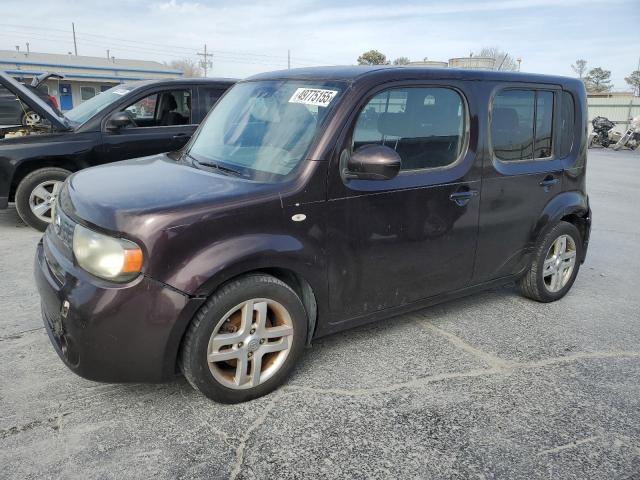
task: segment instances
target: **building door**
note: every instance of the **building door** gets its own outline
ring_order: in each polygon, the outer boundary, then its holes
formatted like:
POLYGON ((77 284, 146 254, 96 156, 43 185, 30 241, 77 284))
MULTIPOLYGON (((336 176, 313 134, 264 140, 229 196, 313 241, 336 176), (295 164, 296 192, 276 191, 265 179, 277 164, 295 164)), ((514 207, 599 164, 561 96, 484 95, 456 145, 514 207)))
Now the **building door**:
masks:
POLYGON ((60 98, 60 107, 62 111, 72 110, 73 104, 72 89, 70 84, 62 84, 62 82, 59 86, 60 98))

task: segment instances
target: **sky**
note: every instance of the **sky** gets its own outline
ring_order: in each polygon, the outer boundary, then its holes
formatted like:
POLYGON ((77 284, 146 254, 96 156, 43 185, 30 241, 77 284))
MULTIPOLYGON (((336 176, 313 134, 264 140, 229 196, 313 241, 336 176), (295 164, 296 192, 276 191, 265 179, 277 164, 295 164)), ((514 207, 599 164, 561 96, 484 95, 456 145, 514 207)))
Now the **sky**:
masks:
POLYGON ((575 76, 570 66, 579 58, 587 60, 589 68, 600 67, 611 71, 615 90, 630 90, 623 78, 637 69, 640 55, 640 0, 609 0, 602 2, 575 0, 525 0, 483 1, 461 0, 409 2, 382 0, 368 1, 306 0, 250 1, 240 0, 202 1, 172 0, 122 0, 46 1, 2 0, 3 14, 0 18, 0 49, 12 49, 29 41, 31 52, 66 53, 74 50, 70 23, 75 22, 79 55, 106 56, 107 49, 116 57, 170 62, 185 58, 198 59, 205 43, 214 56, 209 75, 241 78, 255 73, 287 68, 287 50, 291 52, 291 67, 355 64, 361 52, 376 48, 390 59, 405 56, 413 60, 446 60, 479 51, 484 46, 496 46, 522 60, 521 69, 528 72, 575 76))

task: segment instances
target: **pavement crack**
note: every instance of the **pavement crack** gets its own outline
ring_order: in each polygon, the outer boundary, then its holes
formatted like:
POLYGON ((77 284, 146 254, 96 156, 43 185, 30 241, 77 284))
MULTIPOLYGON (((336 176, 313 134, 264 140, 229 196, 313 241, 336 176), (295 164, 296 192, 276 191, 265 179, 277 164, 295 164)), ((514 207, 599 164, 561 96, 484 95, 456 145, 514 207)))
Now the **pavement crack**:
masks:
POLYGON ((10 335, 2 337, 0 337, 0 341, 13 340, 21 338, 25 334, 34 332, 39 331, 44 329, 44 326, 40 327, 38 327, 15 333, 15 334, 10 335))
POLYGON ((543 455, 557 453, 566 450, 575 448, 580 445, 587 443, 590 443, 600 438, 600 436, 594 436, 586 438, 580 440, 576 440, 572 442, 539 452, 538 455, 543 455))
POLYGON ((435 326, 434 324, 427 320, 418 320, 418 324, 425 329, 435 332, 441 336, 445 337, 452 345, 470 354, 483 362, 492 368, 497 369, 508 367, 513 365, 514 363, 491 354, 477 348, 467 342, 458 336, 450 332, 435 326))
POLYGON ((240 442, 235 453, 235 460, 233 464, 229 478, 229 480, 234 480, 239 475, 244 459, 244 452, 248 441, 252 433, 257 429, 264 424, 268 415, 275 405, 277 401, 282 395, 281 393, 277 392, 271 395, 273 396, 265 407, 262 412, 256 419, 247 429, 244 435, 240 438, 240 442))
POLYGON ((496 375, 508 375, 518 370, 534 369, 592 359, 603 359, 616 358, 633 359, 640 358, 640 352, 630 351, 611 351, 607 352, 588 352, 527 362, 505 362, 500 366, 439 374, 422 377, 382 387, 348 389, 315 387, 291 385, 282 388, 288 391, 298 391, 325 394, 332 394, 350 396, 360 396, 387 393, 403 389, 419 388, 432 383, 451 380, 496 375))
POLYGON ((28 431, 41 426, 48 426, 55 431, 60 429, 63 417, 71 414, 71 412, 64 412, 49 418, 40 420, 35 420, 19 426, 14 426, 4 430, 0 430, 0 439, 5 439, 11 436, 28 431))

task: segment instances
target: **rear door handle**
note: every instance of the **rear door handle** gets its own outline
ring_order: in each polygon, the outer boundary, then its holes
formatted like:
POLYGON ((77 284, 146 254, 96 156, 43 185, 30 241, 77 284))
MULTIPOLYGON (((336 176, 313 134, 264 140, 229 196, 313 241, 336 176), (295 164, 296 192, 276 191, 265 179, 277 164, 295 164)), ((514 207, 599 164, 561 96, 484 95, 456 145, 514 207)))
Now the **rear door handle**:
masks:
POLYGON ((559 179, 549 175, 549 176, 545 177, 539 184, 540 187, 543 187, 546 192, 550 191, 551 187, 559 183, 559 179))
POLYGON ((474 197, 478 194, 478 190, 464 190, 462 191, 458 191, 453 193, 449 195, 450 200, 457 204, 459 206, 464 206, 474 197))
POLYGON ((188 139, 192 136, 187 134, 181 133, 183 134, 177 134, 172 137, 173 140, 177 140, 188 139))

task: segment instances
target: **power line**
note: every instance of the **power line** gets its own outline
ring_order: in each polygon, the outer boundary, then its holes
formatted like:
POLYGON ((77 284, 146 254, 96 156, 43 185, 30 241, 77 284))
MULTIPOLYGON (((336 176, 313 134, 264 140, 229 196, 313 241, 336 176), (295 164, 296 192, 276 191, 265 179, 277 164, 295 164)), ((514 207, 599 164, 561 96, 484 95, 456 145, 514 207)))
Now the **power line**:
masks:
MULTIPOLYGON (((129 50, 141 50, 158 52, 158 48, 161 49, 161 53, 170 50, 176 53, 180 52, 186 55, 192 54, 194 48, 176 45, 170 46, 163 44, 139 40, 129 40, 91 33, 83 33, 79 30, 76 35, 79 41, 92 45, 104 48, 108 46, 117 46, 129 50), (104 39, 109 42, 97 43, 96 38, 104 39), (146 45, 150 47, 157 47, 156 49, 150 48, 144 48, 139 45, 146 45)), ((53 37, 57 37, 61 40, 67 40, 68 31, 50 27, 46 27, 38 28, 38 32, 31 33, 32 26, 0 23, 0 26, 23 30, 22 32, 14 30, 15 35, 23 36, 27 35, 29 36, 42 35, 41 31, 60 32, 55 34, 50 33, 44 34, 53 37), (25 33, 24 30, 29 30, 29 33, 25 33)), ((269 54, 241 51, 219 50, 208 50, 217 57, 220 55, 231 55, 236 58, 253 58, 254 60, 263 59, 278 60, 282 66, 286 65, 284 56, 269 54)), ((335 62, 304 57, 296 57, 296 64, 304 66, 310 66, 324 64, 330 64, 335 62)), ((255 63, 269 65, 269 62, 257 62, 255 63)))

